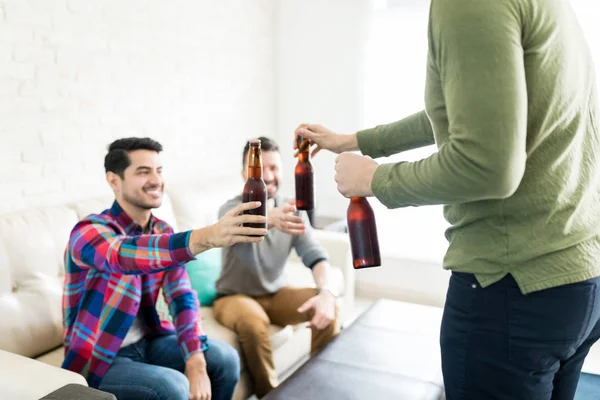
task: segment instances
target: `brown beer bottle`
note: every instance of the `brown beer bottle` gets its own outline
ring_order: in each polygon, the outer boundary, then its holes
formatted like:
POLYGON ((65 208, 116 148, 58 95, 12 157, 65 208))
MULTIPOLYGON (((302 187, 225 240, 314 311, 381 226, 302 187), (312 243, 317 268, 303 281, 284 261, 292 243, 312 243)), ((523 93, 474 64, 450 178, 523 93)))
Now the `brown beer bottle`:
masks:
MULTIPOLYGON (((248 202, 261 201, 261 206, 255 209, 244 211, 244 214, 257 215, 261 215, 267 217, 267 190, 266 185, 262 177, 263 170, 262 165, 261 144, 260 140, 251 140, 248 155, 248 176, 243 191, 242 201, 245 203, 248 202)), ((246 227, 267 229, 267 223, 248 223, 243 225, 246 227)))
POLYGON ((374 213, 367 199, 363 197, 352 197, 347 212, 347 216, 348 230, 350 238, 353 261, 353 267, 356 269, 380 266, 381 260, 374 213))
POLYGON ((314 209, 313 171, 313 168, 310 162, 310 148, 309 141, 301 137, 298 137, 298 161, 295 168, 296 208, 299 210, 305 210, 309 211, 314 209))

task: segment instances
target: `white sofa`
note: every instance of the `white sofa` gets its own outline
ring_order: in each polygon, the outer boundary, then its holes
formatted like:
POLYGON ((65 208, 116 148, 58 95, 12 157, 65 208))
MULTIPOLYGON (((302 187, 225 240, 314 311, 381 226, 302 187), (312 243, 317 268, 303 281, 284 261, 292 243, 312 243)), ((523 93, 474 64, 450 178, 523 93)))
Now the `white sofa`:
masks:
MULTIPOLYGON (((59 368, 63 360, 61 299, 64 272, 63 255, 70 231, 78 220, 91 213, 98 213, 111 205, 112 198, 92 199, 71 204, 37 209, 11 214, 0 215, 0 333, 0 399, 37 399, 69 383, 87 384, 80 375, 59 368)), ((241 189, 237 183, 210 182, 202 186, 187 185, 168 187, 163 206, 154 214, 170 223, 179 231, 205 226, 216 221, 219 206, 241 189)), ((271 326, 271 338, 274 351, 274 361, 279 375, 283 379, 305 361, 309 355, 310 330, 301 325, 283 327, 271 326)), ((354 291, 354 272, 352 268, 348 241, 346 235, 331 232, 315 231, 318 238, 329 254, 339 280, 344 282, 344 295, 341 301, 341 321, 353 313, 354 291)), ((203 327, 209 336, 223 340, 240 349, 235 334, 217 323, 213 318, 210 307, 202 307, 203 327)), ((286 269, 294 285, 313 285, 311 272, 302 265, 294 253, 287 262, 286 269)), ((233 399, 239 400, 248 398, 252 393, 248 372, 242 367, 241 378, 233 399)))

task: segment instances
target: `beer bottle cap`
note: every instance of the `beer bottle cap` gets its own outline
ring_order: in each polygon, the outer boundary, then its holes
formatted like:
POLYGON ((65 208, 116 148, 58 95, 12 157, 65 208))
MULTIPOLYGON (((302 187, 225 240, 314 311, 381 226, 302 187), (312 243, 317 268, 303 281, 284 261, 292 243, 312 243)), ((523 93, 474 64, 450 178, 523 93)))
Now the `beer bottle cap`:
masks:
POLYGON ((309 146, 309 140, 301 136, 298 136, 297 141, 297 148, 301 151, 306 151, 309 146))

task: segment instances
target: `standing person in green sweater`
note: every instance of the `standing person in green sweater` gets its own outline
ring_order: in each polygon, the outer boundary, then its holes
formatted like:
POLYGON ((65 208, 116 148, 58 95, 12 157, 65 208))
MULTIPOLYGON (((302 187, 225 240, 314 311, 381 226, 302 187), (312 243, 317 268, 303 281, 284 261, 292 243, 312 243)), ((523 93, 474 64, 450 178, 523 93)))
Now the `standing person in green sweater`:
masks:
POLYGON ((432 0, 430 11, 425 110, 397 122, 347 135, 337 134, 319 125, 303 124, 295 132, 315 143, 314 153, 323 148, 340 154, 335 165, 338 190, 345 196, 375 196, 389 208, 443 204, 445 217, 451 225, 446 234, 449 244, 443 267, 452 271, 441 328, 442 365, 447 399, 572 400, 584 358, 600 334, 600 134, 600 118, 593 62, 574 13, 567 0, 432 0), (422 161, 379 165, 370 158, 343 152, 359 150, 373 159, 436 143, 439 151, 422 161))

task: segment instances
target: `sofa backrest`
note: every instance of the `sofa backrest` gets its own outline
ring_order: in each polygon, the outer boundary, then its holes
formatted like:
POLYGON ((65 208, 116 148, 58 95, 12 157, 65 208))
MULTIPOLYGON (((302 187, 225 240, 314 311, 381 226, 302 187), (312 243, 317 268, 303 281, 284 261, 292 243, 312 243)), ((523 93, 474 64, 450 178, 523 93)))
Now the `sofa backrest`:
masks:
POLYGON ((167 187, 167 193, 169 193, 178 228, 183 231, 203 227, 215 223, 218 219, 218 210, 226 201, 241 193, 243 188, 243 182, 239 179, 223 180, 189 184, 187 183, 179 183, 171 185, 167 187))
MULTIPOLYGON (((0 349, 30 357, 35 357, 62 345, 62 290, 64 275, 64 251, 71 231, 78 220, 92 213, 98 213, 112 205, 113 198, 95 198, 57 207, 47 207, 23 212, 0 215, 0 349)), ((178 231, 203 227, 216 221, 219 207, 228 199, 241 192, 240 182, 234 179, 230 181, 210 182, 203 184, 180 184, 167 187, 162 206, 153 213, 170 224, 178 231)))
POLYGON ((68 207, 51 207, 0 216, 0 349, 31 357, 36 356, 60 345, 62 340, 62 310, 61 305, 64 270, 63 255, 70 232, 77 221, 77 216, 74 210, 68 207))

